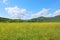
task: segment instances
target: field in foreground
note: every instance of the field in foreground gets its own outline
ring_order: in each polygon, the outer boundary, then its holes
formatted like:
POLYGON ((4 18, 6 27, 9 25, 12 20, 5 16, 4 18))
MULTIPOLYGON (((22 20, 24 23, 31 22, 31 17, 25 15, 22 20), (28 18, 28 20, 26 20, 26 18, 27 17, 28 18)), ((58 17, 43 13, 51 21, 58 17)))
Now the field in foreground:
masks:
POLYGON ((60 23, 58 22, 52 22, 48 23, 0 23, 0 40, 60 40, 60 23))

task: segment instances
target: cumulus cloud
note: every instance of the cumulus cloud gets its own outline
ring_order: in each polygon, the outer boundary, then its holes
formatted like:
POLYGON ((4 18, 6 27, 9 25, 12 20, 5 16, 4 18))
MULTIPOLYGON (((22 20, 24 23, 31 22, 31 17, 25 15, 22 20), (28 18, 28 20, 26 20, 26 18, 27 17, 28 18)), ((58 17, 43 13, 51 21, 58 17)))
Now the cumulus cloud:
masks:
POLYGON ((55 16, 60 15, 60 10, 57 10, 51 15, 55 16))
POLYGON ((31 17, 35 18, 43 16, 44 17, 52 17, 60 15, 60 10, 57 10, 52 13, 49 13, 50 9, 43 8, 42 10, 32 15, 31 17))
POLYGON ((57 10, 52 13, 48 13, 50 14, 46 15, 46 17, 54 17, 60 15, 60 10, 57 10))
POLYGON ((39 17, 43 16, 44 17, 53 17, 59 15, 60 15, 60 10, 56 10, 55 12, 51 13, 48 12, 52 9, 49 8, 49 9, 44 8, 38 12, 37 13, 33 13, 29 12, 25 9, 22 8, 22 9, 16 6, 14 7, 9 7, 4 9, 10 14, 8 15, 10 15, 15 18, 26 19, 36 18, 39 17))
POLYGON ((46 16, 48 15, 48 11, 51 9, 47 9, 43 8, 42 10, 32 15, 32 17, 36 17, 35 18, 37 17, 46 16))
POLYGON ((5 9, 12 17, 24 19, 28 17, 26 16, 30 15, 26 13, 28 13, 26 9, 20 9, 20 8, 16 6, 15 7, 11 7, 5 8, 5 9))

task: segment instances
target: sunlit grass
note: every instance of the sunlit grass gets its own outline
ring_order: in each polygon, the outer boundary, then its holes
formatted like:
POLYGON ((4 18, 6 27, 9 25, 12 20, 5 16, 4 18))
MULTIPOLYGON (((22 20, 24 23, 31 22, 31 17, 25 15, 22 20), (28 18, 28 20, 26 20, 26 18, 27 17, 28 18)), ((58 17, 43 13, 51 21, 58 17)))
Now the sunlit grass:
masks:
POLYGON ((27 22, 27 23, 22 22, 24 23, 0 23, 0 40, 60 40, 60 22, 51 22, 47 23, 49 22, 41 23, 37 23, 39 22, 33 23, 32 22, 30 23, 27 22))

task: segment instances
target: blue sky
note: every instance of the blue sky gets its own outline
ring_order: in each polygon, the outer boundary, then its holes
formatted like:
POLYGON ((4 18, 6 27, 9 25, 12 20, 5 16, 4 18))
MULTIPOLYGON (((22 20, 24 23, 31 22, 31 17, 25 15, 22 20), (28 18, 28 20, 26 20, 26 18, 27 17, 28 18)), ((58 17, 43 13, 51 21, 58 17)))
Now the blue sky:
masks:
POLYGON ((52 17, 58 15, 60 15, 60 0, 0 0, 0 16, 3 17, 11 18, 15 18, 28 19, 42 16, 48 17, 52 17), (12 11, 11 12, 11 10, 12 10, 12 11))

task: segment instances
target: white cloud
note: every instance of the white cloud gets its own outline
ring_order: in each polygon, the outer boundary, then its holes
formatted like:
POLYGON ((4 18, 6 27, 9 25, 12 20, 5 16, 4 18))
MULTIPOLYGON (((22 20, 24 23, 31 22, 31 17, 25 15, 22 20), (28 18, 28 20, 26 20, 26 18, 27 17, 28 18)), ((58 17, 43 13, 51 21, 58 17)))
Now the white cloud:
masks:
POLYGON ((28 17, 26 16, 30 15, 26 13, 28 13, 26 9, 21 9, 16 6, 14 7, 9 7, 4 9, 12 16, 12 17, 24 19, 28 17))
POLYGON ((60 10, 56 10, 53 14, 53 16, 55 16, 60 15, 60 10))
POLYGON ((51 8, 48 9, 44 8, 40 11, 36 13, 32 13, 27 11, 26 9, 22 9, 16 6, 14 7, 9 7, 4 9, 9 13, 9 15, 13 16, 12 17, 24 19, 28 19, 40 17, 42 16, 47 17, 53 17, 59 15, 60 15, 60 10, 56 10, 55 12, 51 13, 49 13, 50 9, 51 8))
POLYGON ((32 17, 36 17, 34 18, 44 16, 48 15, 48 11, 51 9, 47 9, 43 8, 42 10, 32 15, 32 17))
POLYGON ((47 9, 43 8, 42 10, 32 15, 31 17, 35 18, 43 16, 44 17, 53 17, 59 15, 60 15, 60 10, 57 10, 52 13, 49 13, 50 9, 47 9))
POLYGON ((52 13, 48 13, 50 14, 46 15, 46 17, 54 17, 60 15, 60 10, 57 10, 52 13))

